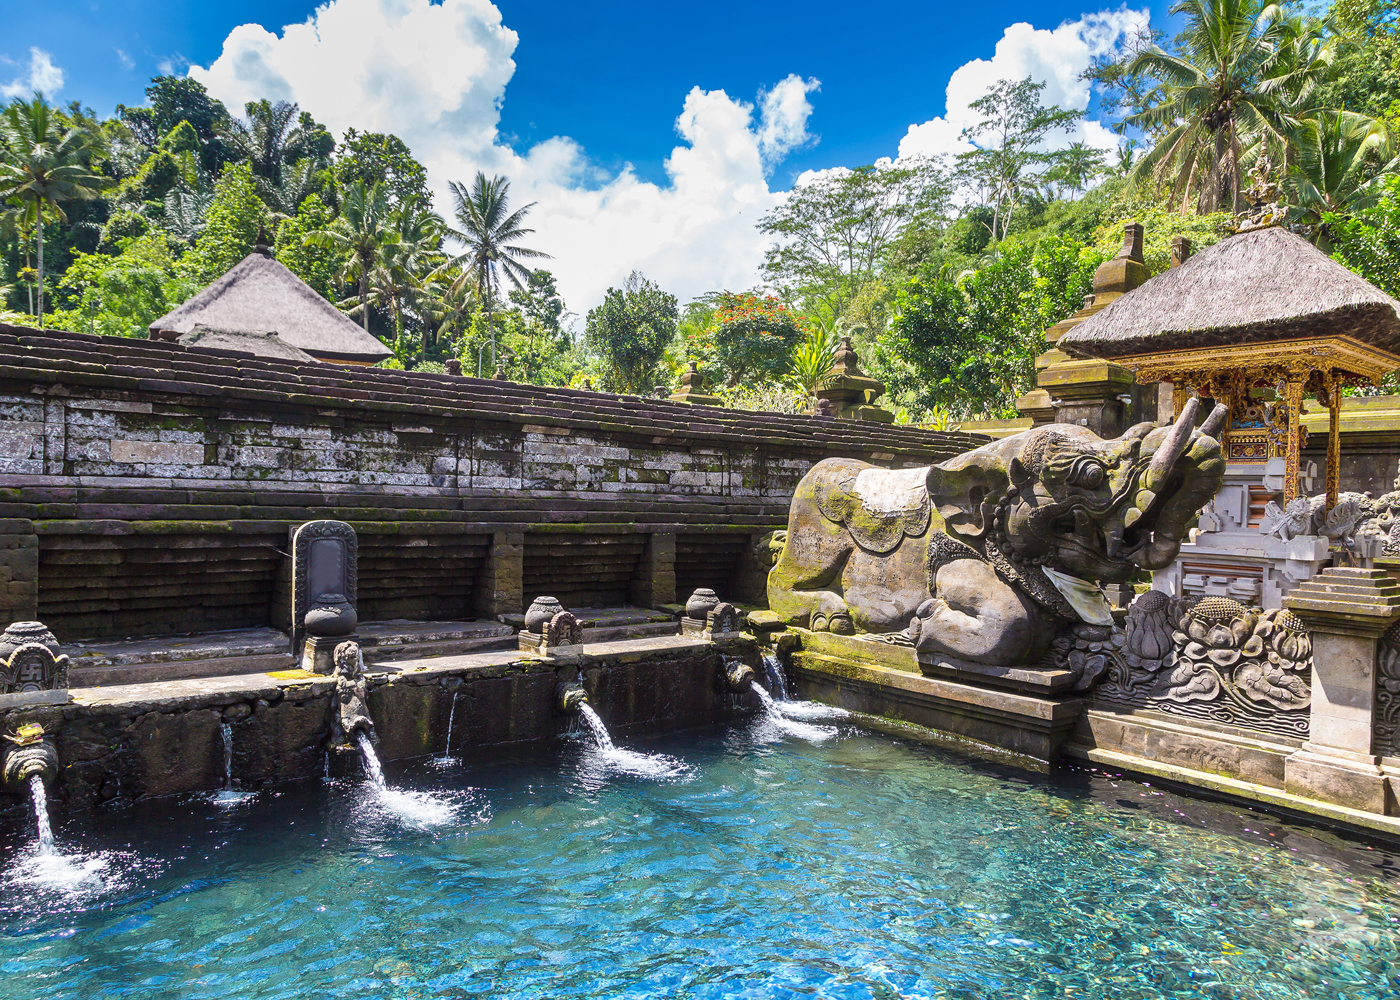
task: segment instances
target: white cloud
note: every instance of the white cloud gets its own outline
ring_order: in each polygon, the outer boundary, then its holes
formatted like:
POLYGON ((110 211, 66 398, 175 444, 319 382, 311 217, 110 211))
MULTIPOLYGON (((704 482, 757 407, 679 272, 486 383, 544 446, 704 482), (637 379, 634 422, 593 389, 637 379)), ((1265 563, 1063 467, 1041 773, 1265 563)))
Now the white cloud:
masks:
POLYGON ((35 91, 43 92, 46 96, 50 96, 62 88, 65 77, 62 69, 54 65, 51 54, 34 46, 29 49, 30 57, 27 73, 17 77, 9 83, 0 85, 0 95, 7 99, 17 97, 27 98, 35 91))
MULTIPOLYGON (((1084 111, 1089 107, 1090 83, 1079 78, 1097 56, 1114 56, 1123 42, 1147 22, 1149 11, 1124 9, 1087 14, 1052 30, 1034 28, 1023 21, 1007 27, 991 59, 974 59, 955 70, 947 85, 945 115, 920 124, 911 125, 899 148, 900 156, 956 154, 973 148, 959 136, 963 128, 976 123, 977 116, 968 106, 1000 80, 1032 79, 1046 84, 1041 96, 1043 104, 1084 111)), ((1070 134, 1061 133, 1049 139, 1048 148, 1061 148, 1081 140, 1104 150, 1116 149, 1119 138, 1097 122, 1085 120, 1070 134)))
POLYGON ((134 60, 123 49, 117 48, 115 50, 119 62, 124 69, 130 70, 135 67, 134 60))
POLYGON ((758 109, 721 91, 691 90, 675 124, 683 144, 675 147, 665 163, 669 184, 642 181, 629 167, 612 176, 602 174, 573 139, 555 136, 521 155, 501 143, 496 129, 518 39, 488 0, 396 0, 332 0, 303 23, 285 27, 279 36, 258 25, 239 25, 226 38, 221 55, 208 67, 191 66, 189 73, 233 109, 254 98, 294 100, 338 133, 349 127, 397 134, 428 168, 439 211, 450 214, 447 181, 469 181, 478 169, 510 177, 513 204, 539 201, 527 223, 538 231, 528 244, 555 257, 549 262, 572 309, 583 313, 636 267, 683 299, 717 288, 745 288, 754 284, 765 243, 753 224, 780 199, 768 186, 766 172, 789 151, 812 140, 805 126, 812 109, 806 97, 819 83, 792 75, 758 96, 758 109))
MULTIPOLYGON (((790 151, 816 141, 807 128, 818 81, 792 75, 758 94, 754 105, 720 91, 693 89, 685 97, 675 126, 681 141, 666 160, 667 184, 644 181, 630 167, 606 173, 569 137, 556 136, 519 153, 501 141, 497 128, 519 38, 488 0, 329 0, 304 21, 275 33, 253 23, 232 29, 218 58, 207 67, 190 66, 189 73, 235 111, 252 99, 294 100, 339 134, 349 127, 397 134, 427 167, 439 211, 450 215, 447 181, 469 182, 477 170, 508 175, 514 205, 537 201, 528 223, 538 231, 527 243, 554 256, 549 263, 572 310, 583 313, 636 267, 683 299, 717 288, 743 289, 755 285, 766 242, 754 224, 787 195, 769 188, 771 171, 790 151)), ((1019 23, 1008 28, 991 59, 967 62, 948 81, 946 116, 910 128, 899 155, 957 151, 959 130, 970 121, 966 106, 999 78, 1047 80, 1045 100, 1077 108, 1088 106, 1089 86, 1077 79, 1093 55, 1107 53, 1147 14, 1126 10, 1088 15, 1048 32, 1019 23)), ((1091 122, 1082 133, 1097 145, 1113 146, 1112 136, 1091 122)), ((618 110, 600 106, 600 116, 618 110)))

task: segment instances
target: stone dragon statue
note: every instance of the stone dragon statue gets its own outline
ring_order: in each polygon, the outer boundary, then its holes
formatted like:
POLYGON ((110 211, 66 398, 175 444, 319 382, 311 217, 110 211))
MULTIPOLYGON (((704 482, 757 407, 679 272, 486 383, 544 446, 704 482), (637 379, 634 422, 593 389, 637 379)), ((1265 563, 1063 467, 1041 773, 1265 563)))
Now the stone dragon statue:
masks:
POLYGON ((1227 409, 1218 405, 1197 428, 1199 401, 1191 399, 1173 425, 1136 424, 1119 438, 1104 440, 1085 427, 1054 423, 999 440, 932 467, 888 470, 850 459, 828 459, 811 468, 795 491, 785 543, 768 578, 768 606, 789 624, 832 633, 863 633, 957 661, 1004 666, 1039 663, 1060 631, 1081 623, 1114 624, 1098 583, 1125 582, 1141 570, 1159 569, 1173 562, 1190 523, 1222 486, 1225 466, 1218 437, 1227 409))

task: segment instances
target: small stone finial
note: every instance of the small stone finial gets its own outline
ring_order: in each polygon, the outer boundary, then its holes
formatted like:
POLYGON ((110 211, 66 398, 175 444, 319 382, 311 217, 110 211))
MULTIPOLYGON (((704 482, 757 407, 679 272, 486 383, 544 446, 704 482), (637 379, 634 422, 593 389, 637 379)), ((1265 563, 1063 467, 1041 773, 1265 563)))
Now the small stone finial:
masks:
POLYGON ((1144 227, 1139 223, 1131 222, 1124 225, 1124 242, 1118 256, 1139 262, 1143 262, 1143 243, 1144 227))
POLYGON ((259 223, 258 229, 253 250, 253 252, 269 258, 272 256, 266 230, 263 224, 259 223))
POLYGON ((582 387, 584 391, 592 391, 593 387, 589 378, 585 378, 582 387))
POLYGON ((698 363, 691 359, 687 371, 683 373, 681 381, 684 391, 688 393, 703 393, 704 376, 698 371, 698 363))
POLYGON ((460 376, 462 372, 461 360, 454 358, 450 358, 444 364, 447 374, 455 376, 460 376))
POLYGON ((652 395, 654 398, 663 399, 669 394, 666 386, 658 384, 654 388, 652 395))
POLYGON ((864 374, 860 368, 858 355, 854 348, 850 336, 842 336, 833 367, 836 372, 847 375, 860 376, 864 374))
POLYGON ((1176 236, 1171 243, 1171 256, 1170 267, 1175 268, 1186 262, 1192 254, 1192 244, 1189 238, 1182 236, 1176 236))
POLYGON ((817 415, 821 417, 825 417, 829 418, 834 416, 832 400, 826 398, 819 398, 817 402, 817 415))
POLYGON ((1102 264, 1095 270, 1093 278, 1093 290, 1096 304, 1105 306, 1127 292, 1143 284, 1151 275, 1143 259, 1143 226, 1135 221, 1124 225, 1124 243, 1118 255, 1102 264))
POLYGON ((492 380, 498 380, 502 381, 506 379, 506 377, 502 366, 498 364, 492 376, 492 380))
POLYGON ((1092 307, 1096 297, 1091 293, 1084 296, 1082 302, 1082 309, 1088 309, 1092 307))

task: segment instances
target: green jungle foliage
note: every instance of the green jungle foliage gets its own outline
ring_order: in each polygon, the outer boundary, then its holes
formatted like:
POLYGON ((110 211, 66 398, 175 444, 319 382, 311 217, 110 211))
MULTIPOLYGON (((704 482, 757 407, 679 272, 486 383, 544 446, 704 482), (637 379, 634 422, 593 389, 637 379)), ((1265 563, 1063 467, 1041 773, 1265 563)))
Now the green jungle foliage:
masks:
POLYGON ((675 391, 691 361, 727 405, 789 411, 813 408, 842 336, 850 337, 867 372, 883 380, 898 418, 948 427, 977 415, 1012 416, 1017 398, 1032 388, 1045 329, 1080 307, 1096 265, 1119 251, 1126 221, 1145 225, 1145 260, 1154 274, 1169 266, 1172 239, 1187 236, 1195 251, 1259 223, 1289 226, 1392 295, 1400 290, 1400 0, 1335 0, 1327 10, 1249 0, 1177 0, 1175 38, 1150 26, 1115 60, 1100 60, 1085 75, 1121 138, 1116 151, 1069 140, 1081 115, 1043 103, 1043 80, 1000 80, 972 105, 980 118, 963 133, 974 150, 953 160, 903 160, 828 172, 800 186, 757 224, 770 241, 757 289, 715 290, 683 305, 637 270, 583 318, 568 311, 544 254, 531 248, 530 206, 512 202, 509 178, 482 175, 451 185, 450 213, 434 210, 426 170, 399 137, 352 129, 338 139, 295 104, 262 100, 227 109, 192 78, 153 78, 144 103, 103 119, 77 102, 56 108, 38 94, 0 107, 0 315, 11 321, 132 337, 249 254, 261 236, 283 264, 394 350, 388 366, 437 372, 455 358, 467 374, 631 392, 675 391))

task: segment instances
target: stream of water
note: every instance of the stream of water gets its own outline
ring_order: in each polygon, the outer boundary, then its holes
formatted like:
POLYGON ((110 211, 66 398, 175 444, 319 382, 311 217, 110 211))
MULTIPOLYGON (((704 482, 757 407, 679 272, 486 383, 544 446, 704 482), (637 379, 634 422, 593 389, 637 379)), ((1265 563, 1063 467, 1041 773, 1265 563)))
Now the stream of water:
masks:
POLYGON ((425 829, 444 825, 452 821, 456 812, 455 806, 439 797, 424 791, 405 790, 389 785, 385 779, 382 767, 369 735, 363 730, 357 730, 355 735, 377 803, 409 825, 425 829))
POLYGON ((211 795, 211 800, 222 807, 232 807, 246 802, 255 796, 256 792, 234 789, 232 770, 233 740, 233 726, 228 723, 221 723, 221 733, 224 751, 224 789, 211 795))
POLYGON ((54 840, 47 805, 47 792, 41 775, 35 774, 29 778, 30 791, 36 822, 38 849, 41 854, 50 855, 54 853, 54 840))
POLYGON ((455 717, 455 709, 458 695, 454 691, 450 705, 449 718, 444 749, 442 756, 433 759, 434 766, 441 768, 452 766, 454 762, 451 756, 451 746, 452 734, 455 717))
POLYGON ((588 762, 601 778, 606 772, 612 771, 652 778, 674 778, 684 776, 688 770, 685 764, 673 757, 661 754, 649 754, 618 747, 614 743, 603 721, 586 701, 579 706, 579 714, 587 729, 593 745, 593 751, 588 762))

